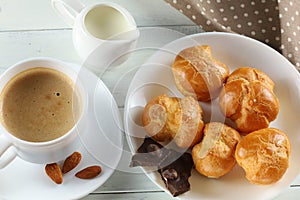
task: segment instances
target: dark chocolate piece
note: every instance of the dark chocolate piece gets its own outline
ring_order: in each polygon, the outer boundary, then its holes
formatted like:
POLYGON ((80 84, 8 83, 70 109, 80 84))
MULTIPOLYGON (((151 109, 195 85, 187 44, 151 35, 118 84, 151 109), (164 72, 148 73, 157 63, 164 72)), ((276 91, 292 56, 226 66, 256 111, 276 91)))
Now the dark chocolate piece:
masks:
POLYGON ((174 197, 186 192, 190 190, 190 185, 188 181, 188 180, 191 175, 191 171, 193 167, 193 161, 191 155, 188 153, 183 153, 177 160, 170 164, 158 170, 167 188, 174 197))
POLYGON ((174 150, 165 148, 154 140, 150 138, 145 138, 143 143, 136 152, 138 153, 134 155, 130 164, 131 167, 140 166, 153 166, 157 167, 158 171, 160 174, 167 188, 173 196, 177 196, 190 190, 190 185, 188 179, 191 175, 191 171, 194 165, 193 163, 192 156, 188 153, 181 153, 174 150))
POLYGON ((152 139, 150 138, 145 138, 143 144, 138 148, 137 152, 132 158, 132 160, 130 164, 130 167, 141 166, 150 166, 159 167, 162 162, 167 158, 168 158, 171 153, 170 151, 152 139))
POLYGON ((144 153, 151 152, 155 150, 163 148, 163 146, 149 137, 146 137, 144 140, 143 144, 138 148, 137 152, 140 153, 144 153))

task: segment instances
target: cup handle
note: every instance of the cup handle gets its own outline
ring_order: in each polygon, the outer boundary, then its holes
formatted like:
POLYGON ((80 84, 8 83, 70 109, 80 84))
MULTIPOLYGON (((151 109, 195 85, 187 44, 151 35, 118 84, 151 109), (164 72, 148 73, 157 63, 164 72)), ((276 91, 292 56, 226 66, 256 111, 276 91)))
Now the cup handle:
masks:
POLYGON ((53 8, 64 20, 68 25, 73 26, 76 17, 81 11, 84 7, 84 5, 77 0, 52 0, 51 3, 53 8))
POLYGON ((16 151, 16 149, 12 146, 11 141, 10 143, 2 133, 0 136, 0 169, 4 168, 6 166, 12 161, 13 161, 17 154, 16 151))

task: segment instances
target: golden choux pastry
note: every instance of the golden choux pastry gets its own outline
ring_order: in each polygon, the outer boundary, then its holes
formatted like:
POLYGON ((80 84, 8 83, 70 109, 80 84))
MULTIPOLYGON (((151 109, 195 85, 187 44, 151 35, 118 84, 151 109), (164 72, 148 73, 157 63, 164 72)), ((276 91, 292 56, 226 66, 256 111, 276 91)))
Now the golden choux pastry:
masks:
POLYGON ((264 84, 272 90, 274 89, 274 85, 275 85, 271 78, 263 72, 257 69, 248 67, 241 67, 232 72, 228 78, 227 81, 228 82, 239 79, 242 79, 240 78, 247 80, 248 82, 257 81, 264 83, 264 84))
POLYGON ((281 179, 284 174, 289 166, 290 148, 290 143, 288 138, 286 134, 280 130, 273 128, 266 128, 247 134, 238 144, 236 150, 235 156, 238 164, 244 169, 246 173, 246 177, 251 183, 265 185, 274 183, 281 179))
POLYGON ((231 74, 229 76, 219 96, 219 101, 221 110, 225 116, 229 118, 235 122, 238 131, 242 133, 246 134, 253 131, 268 127, 270 122, 276 119, 277 115, 279 111, 279 102, 276 96, 273 91, 274 85, 273 81, 264 73, 256 69, 248 67, 240 68, 236 70, 231 74))
POLYGON ((209 101, 217 97, 224 82, 229 74, 229 69, 226 65, 212 57, 210 46, 204 45, 202 46, 195 46, 187 48, 178 53, 172 65, 172 69, 176 86, 179 91, 185 96, 192 96, 201 101, 209 101))
POLYGON ((202 131, 204 124, 202 120, 202 109, 199 104, 197 100, 192 97, 186 97, 181 99, 176 97, 169 97, 164 94, 159 96, 155 97, 145 106, 142 117, 142 122, 147 134, 155 140, 158 141, 168 141, 173 140, 180 147, 185 148, 192 147, 202 139, 202 131))
POLYGON ((234 155, 235 153, 236 146, 240 140, 240 134, 234 129, 222 123, 216 122, 212 122, 205 125, 203 133, 204 134, 203 139, 200 143, 195 145, 192 150, 192 157, 197 171, 203 175, 212 178, 218 178, 226 174, 231 171, 234 166, 236 162, 234 155))

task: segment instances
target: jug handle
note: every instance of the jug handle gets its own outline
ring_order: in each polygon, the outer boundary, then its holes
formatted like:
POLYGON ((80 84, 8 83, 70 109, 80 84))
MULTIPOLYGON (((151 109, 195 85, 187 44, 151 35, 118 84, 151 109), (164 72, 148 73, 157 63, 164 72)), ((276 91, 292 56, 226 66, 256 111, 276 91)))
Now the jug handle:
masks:
POLYGON ((84 5, 77 0, 52 0, 51 3, 53 8, 57 14, 61 16, 68 25, 73 26, 76 18, 77 16, 81 11, 84 7, 84 5))

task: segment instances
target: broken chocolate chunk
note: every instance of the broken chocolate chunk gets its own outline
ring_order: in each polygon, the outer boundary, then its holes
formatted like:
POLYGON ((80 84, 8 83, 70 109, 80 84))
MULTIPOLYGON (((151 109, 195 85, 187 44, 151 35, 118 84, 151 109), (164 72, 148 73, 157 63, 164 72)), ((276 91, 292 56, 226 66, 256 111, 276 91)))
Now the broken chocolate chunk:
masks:
POLYGON ((148 152, 163 148, 163 146, 149 137, 146 137, 144 140, 143 144, 138 148, 137 152, 140 153, 148 153, 148 152))
POLYGON ((153 166, 157 167, 158 171, 160 174, 167 188, 173 196, 177 196, 190 190, 190 185, 188 180, 191 175, 191 171, 194 165, 193 163, 192 156, 188 153, 181 153, 171 149, 167 149, 152 139, 150 138, 145 138, 143 143, 138 149, 136 154, 132 158, 130 165, 131 167, 140 166, 153 166))
POLYGON ((191 171, 193 167, 193 161, 191 155, 188 153, 184 153, 184 154, 180 156, 177 160, 170 164, 158 170, 167 188, 174 197, 186 192, 190 190, 190 185, 188 180, 191 175, 191 171))
POLYGON ((171 154, 168 149, 164 148, 163 147, 163 146, 158 143, 150 138, 145 138, 143 144, 138 148, 137 152, 132 158, 132 160, 130 164, 130 167, 141 166, 152 166, 157 167, 171 154))
POLYGON ((158 164, 160 159, 152 154, 148 153, 137 153, 139 154, 135 154, 132 158, 132 160, 130 164, 130 167, 143 166, 149 166, 158 167, 158 164))

